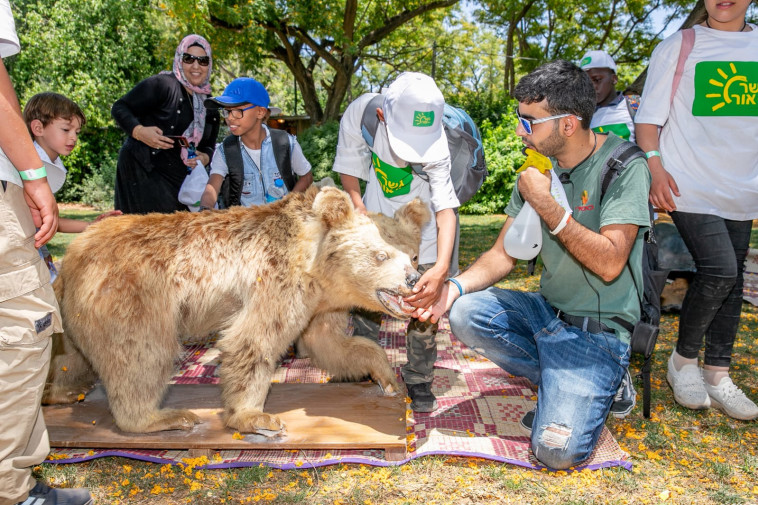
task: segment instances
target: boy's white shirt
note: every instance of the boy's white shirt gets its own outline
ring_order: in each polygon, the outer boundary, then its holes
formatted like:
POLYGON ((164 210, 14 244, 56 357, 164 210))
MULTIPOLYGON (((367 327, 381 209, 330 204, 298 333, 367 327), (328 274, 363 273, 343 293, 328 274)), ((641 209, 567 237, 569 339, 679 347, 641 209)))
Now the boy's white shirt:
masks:
POLYGON ((48 184, 49 184, 52 192, 55 193, 61 189, 65 182, 67 174, 67 171, 59 155, 55 160, 51 160, 49 156, 43 148, 35 140, 34 145, 41 159, 45 165, 47 173, 48 184))
MULTIPOLYGON (((306 175, 312 168, 309 161, 305 157, 302 148, 297 140, 290 137, 290 141, 291 151, 290 155, 291 165, 293 173, 300 177, 306 175)), ((222 156, 214 156, 211 161, 210 168, 210 175, 218 174, 225 178, 229 172, 228 167, 222 156)), ((250 156, 255 163, 257 167, 260 167, 261 161, 261 149, 254 150, 247 147, 244 142, 240 142, 240 144, 250 156)), ((270 137, 269 127, 263 124, 266 134, 266 138, 270 137)), ((223 148, 223 142, 216 144, 216 152, 223 148)))
POLYGON ((429 178, 429 182, 424 181, 421 177, 413 176, 409 193, 391 198, 386 197, 372 167, 372 151, 383 161, 397 167, 406 167, 409 163, 396 157, 390 147, 386 129, 380 123, 375 136, 373 150, 369 148, 361 133, 361 122, 367 103, 377 94, 367 93, 353 101, 343 115, 340 125, 338 145, 333 170, 339 173, 354 176, 367 182, 363 200, 367 210, 373 212, 379 212, 391 218, 397 209, 417 197, 429 205, 432 215, 431 221, 423 227, 419 254, 419 264, 432 264, 437 262, 437 231, 435 212, 446 209, 460 207, 449 173, 451 160, 448 149, 440 153, 442 159, 422 165, 429 178))

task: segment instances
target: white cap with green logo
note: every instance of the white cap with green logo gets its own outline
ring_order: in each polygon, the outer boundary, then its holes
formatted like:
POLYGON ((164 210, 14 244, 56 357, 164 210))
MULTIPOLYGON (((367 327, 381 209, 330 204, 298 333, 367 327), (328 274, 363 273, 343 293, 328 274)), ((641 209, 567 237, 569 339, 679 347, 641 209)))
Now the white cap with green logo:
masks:
POLYGON ((447 139, 442 124, 444 108, 444 97, 432 78, 422 73, 404 72, 384 92, 383 112, 390 146, 397 156, 410 163, 423 163, 440 160, 447 154, 447 139))
POLYGON ((615 74, 617 67, 613 59, 607 52, 600 50, 593 50, 586 53, 580 61, 579 67, 584 71, 594 68, 610 68, 615 74))

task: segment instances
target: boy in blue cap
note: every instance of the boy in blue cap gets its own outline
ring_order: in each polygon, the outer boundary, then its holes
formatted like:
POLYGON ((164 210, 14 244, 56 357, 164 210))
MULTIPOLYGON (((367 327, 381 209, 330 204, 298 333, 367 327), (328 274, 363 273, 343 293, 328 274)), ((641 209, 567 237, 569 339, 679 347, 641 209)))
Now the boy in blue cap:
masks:
POLYGON ((201 210, 214 208, 218 200, 219 207, 226 208, 236 205, 251 206, 264 204, 281 198, 291 191, 304 191, 313 181, 310 164, 305 157, 295 137, 282 130, 270 129, 264 124, 269 112, 270 98, 264 86, 253 78, 242 77, 232 81, 220 96, 207 99, 205 103, 206 107, 222 107, 220 112, 232 133, 219 145, 211 162, 210 179, 201 198, 201 210))

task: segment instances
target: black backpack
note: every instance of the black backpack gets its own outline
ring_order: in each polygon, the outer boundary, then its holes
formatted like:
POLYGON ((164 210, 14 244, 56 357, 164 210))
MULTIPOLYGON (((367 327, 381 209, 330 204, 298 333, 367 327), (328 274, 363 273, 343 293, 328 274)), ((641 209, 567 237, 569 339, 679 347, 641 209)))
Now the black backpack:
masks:
MULTIPOLYGON (((445 104, 442 121, 445 133, 447 137, 451 161, 451 177, 456 195, 461 205, 467 202, 480 188, 488 174, 480 132, 469 115, 462 109, 445 104)), ((375 109, 383 107, 384 95, 378 95, 371 99, 364 110, 361 123, 361 133, 369 147, 373 147, 375 137, 379 122, 375 109)), ((415 174, 428 182, 429 178, 419 164, 409 164, 415 174)))
MULTIPOLYGON (((643 354, 645 360, 639 377, 643 379, 643 416, 650 418, 650 376, 652 356, 658 338, 661 312, 660 298, 669 271, 658 269, 658 248, 654 231, 654 215, 652 205, 649 204, 650 222, 648 230, 645 235, 642 258, 643 297, 640 301, 641 319, 634 325, 618 317, 610 318, 615 322, 631 332, 631 352, 643 354)), ((601 175, 601 202, 610 186, 621 174, 631 161, 645 156, 644 151, 633 142, 625 141, 616 148, 608 159, 601 175)))
MULTIPOLYGON (((219 208, 228 208, 233 206, 240 205, 240 201, 244 176, 244 169, 239 137, 234 135, 229 135, 223 140, 224 152, 227 166, 229 171, 222 184, 218 198, 219 208)), ((291 165, 291 157, 289 136, 286 131, 270 128, 269 132, 278 170, 288 190, 292 191, 295 184, 295 180, 291 165)))

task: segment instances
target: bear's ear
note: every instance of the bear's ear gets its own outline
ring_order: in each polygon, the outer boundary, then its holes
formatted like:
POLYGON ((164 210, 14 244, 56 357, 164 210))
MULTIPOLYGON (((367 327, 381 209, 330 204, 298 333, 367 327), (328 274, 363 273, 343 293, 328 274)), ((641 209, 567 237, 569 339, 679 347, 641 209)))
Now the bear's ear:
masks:
POLYGON ((352 203, 347 194, 335 187, 327 187, 320 190, 313 203, 313 210, 320 216, 322 220, 329 229, 353 219, 354 211, 352 203))
POLYGON ((419 229, 420 229, 432 218, 428 206, 419 199, 416 198, 397 210, 394 215, 394 219, 403 224, 409 224, 419 229))

